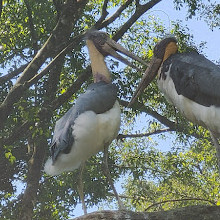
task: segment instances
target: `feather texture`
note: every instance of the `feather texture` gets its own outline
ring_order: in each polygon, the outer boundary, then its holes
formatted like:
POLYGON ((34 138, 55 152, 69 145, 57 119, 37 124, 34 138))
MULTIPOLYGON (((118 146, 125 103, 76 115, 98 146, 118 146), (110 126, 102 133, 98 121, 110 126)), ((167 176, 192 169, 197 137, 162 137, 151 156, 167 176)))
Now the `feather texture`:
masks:
POLYGON ((102 82, 94 83, 89 86, 86 92, 79 97, 75 104, 62 118, 57 121, 51 146, 51 151, 52 157, 48 159, 45 165, 45 172, 50 175, 57 175, 65 171, 70 171, 76 169, 84 161, 101 150, 108 143, 109 145, 117 135, 120 125, 120 108, 117 99, 117 87, 113 84, 102 82))
POLYGON ((163 64, 159 71, 158 86, 159 88, 170 102, 179 109, 182 114, 191 121, 203 126, 207 128, 214 133, 220 134, 220 69, 214 64, 208 60, 204 57, 196 53, 185 53, 181 54, 176 54, 167 59, 163 64))

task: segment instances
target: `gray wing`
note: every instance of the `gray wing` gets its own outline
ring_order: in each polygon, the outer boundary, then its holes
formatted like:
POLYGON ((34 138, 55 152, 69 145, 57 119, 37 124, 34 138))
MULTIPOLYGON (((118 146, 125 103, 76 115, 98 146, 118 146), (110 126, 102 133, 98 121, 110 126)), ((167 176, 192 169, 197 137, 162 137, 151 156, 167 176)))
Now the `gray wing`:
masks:
POLYGON ((202 105, 207 106, 215 105, 216 106, 220 106, 220 68, 212 62, 207 59, 203 56, 195 52, 191 52, 189 53, 177 54, 172 56, 164 62, 162 71, 166 72, 166 70, 171 62, 172 64, 170 71, 170 75, 174 82, 177 93, 182 95, 202 105))
POLYGON ((51 151, 53 163, 57 159, 58 155, 62 152, 67 154, 69 153, 74 142, 74 138, 72 135, 72 128, 74 124, 77 117, 86 111, 92 111, 98 114, 104 113, 112 108, 117 98, 117 93, 118 89, 116 85, 108 83, 102 82, 94 83, 90 85, 85 93, 80 95, 75 104, 75 105, 68 110, 65 115, 56 122, 53 138, 51 146, 51 151))

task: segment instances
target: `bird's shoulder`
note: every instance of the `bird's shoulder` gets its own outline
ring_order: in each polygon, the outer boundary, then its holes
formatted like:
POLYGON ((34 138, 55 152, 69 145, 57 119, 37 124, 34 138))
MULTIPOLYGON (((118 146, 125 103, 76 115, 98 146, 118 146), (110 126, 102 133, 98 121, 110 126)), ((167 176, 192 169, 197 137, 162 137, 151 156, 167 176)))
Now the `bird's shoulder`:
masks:
POLYGON ((78 99, 77 99, 75 107, 76 107, 77 111, 93 111, 97 114, 103 113, 111 109, 116 101, 117 99, 117 94, 118 90, 117 86, 111 83, 99 82, 98 83, 94 83, 89 85, 87 90, 83 95, 82 93, 78 99))
POLYGON ((165 70, 170 69, 170 75, 175 85, 178 94, 181 94, 190 99, 200 104, 207 106, 213 105, 220 106, 220 68, 215 64, 203 56, 195 52, 190 52, 188 53, 176 54, 172 56, 166 61, 164 63, 163 67, 165 70))

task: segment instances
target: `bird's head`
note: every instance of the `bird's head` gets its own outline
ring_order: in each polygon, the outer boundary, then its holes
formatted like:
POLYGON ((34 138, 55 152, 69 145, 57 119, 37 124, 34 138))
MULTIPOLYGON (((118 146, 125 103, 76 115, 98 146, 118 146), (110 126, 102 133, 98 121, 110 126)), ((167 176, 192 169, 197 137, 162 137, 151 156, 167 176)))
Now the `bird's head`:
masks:
POLYGON ((94 45, 95 47, 99 52, 101 54, 105 57, 109 55, 122 62, 127 65, 132 66, 130 67, 137 69, 138 71, 142 71, 130 62, 125 58, 118 53, 116 52, 119 52, 141 63, 145 65, 147 65, 147 63, 143 61, 143 60, 136 56, 112 39, 111 39, 107 33, 93 29, 91 29, 86 33, 85 38, 87 42, 87 45, 90 44, 94 45))
POLYGON ((151 82, 156 76, 160 67, 164 61, 170 57, 173 54, 177 53, 178 49, 177 44, 177 40, 173 37, 169 37, 160 41, 155 47, 153 53, 153 57, 150 62, 150 64, 146 70, 143 77, 142 77, 141 81, 132 98, 129 104, 130 107, 133 103, 134 103, 137 98, 143 91, 151 82))

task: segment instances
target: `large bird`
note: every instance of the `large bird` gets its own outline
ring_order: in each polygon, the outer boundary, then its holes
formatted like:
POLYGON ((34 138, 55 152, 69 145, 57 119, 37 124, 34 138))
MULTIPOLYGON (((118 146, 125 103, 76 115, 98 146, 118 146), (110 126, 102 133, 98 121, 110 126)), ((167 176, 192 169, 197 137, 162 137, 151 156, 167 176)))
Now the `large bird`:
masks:
POLYGON ((51 146, 51 157, 46 162, 44 169, 47 174, 52 175, 57 175, 67 171, 72 171, 76 169, 90 157, 100 151, 109 146, 113 139, 117 137, 120 126, 120 107, 117 98, 117 86, 111 83, 111 75, 104 60, 105 56, 110 55, 123 62, 133 67, 133 65, 115 51, 118 51, 141 62, 140 59, 132 54, 110 38, 106 33, 95 30, 89 30, 86 35, 86 41, 89 52, 94 82, 90 85, 88 87, 85 93, 80 95, 76 101, 75 105, 68 110, 67 113, 56 122, 54 133, 51 146))
POLYGON ((154 55, 141 81, 130 102, 129 106, 131 106, 140 93, 146 88, 158 73, 158 78, 157 80, 159 89, 163 92, 166 98, 188 119, 193 122, 206 128, 210 131, 217 152, 219 171, 220 169, 220 147, 217 139, 220 135, 220 68, 212 62, 207 59, 202 55, 196 52, 192 52, 178 53, 177 40, 174 38, 170 37, 164 39, 157 44, 154 49, 154 55))
POLYGON ((143 63, 139 58, 133 55, 119 44, 114 41, 104 32, 93 30, 89 30, 86 35, 86 41, 89 52, 94 82, 88 86, 87 91, 79 96, 74 106, 69 109, 64 116, 59 119, 56 123, 51 146, 51 156, 47 161, 45 165, 45 172, 50 175, 57 175, 66 171, 71 171, 79 167, 82 162, 86 160, 91 156, 102 150, 104 146, 109 145, 118 133, 120 125, 120 108, 117 99, 117 86, 111 83, 111 75, 104 60, 105 56, 110 55, 131 66, 136 68, 136 67, 115 51, 118 51, 143 63))

